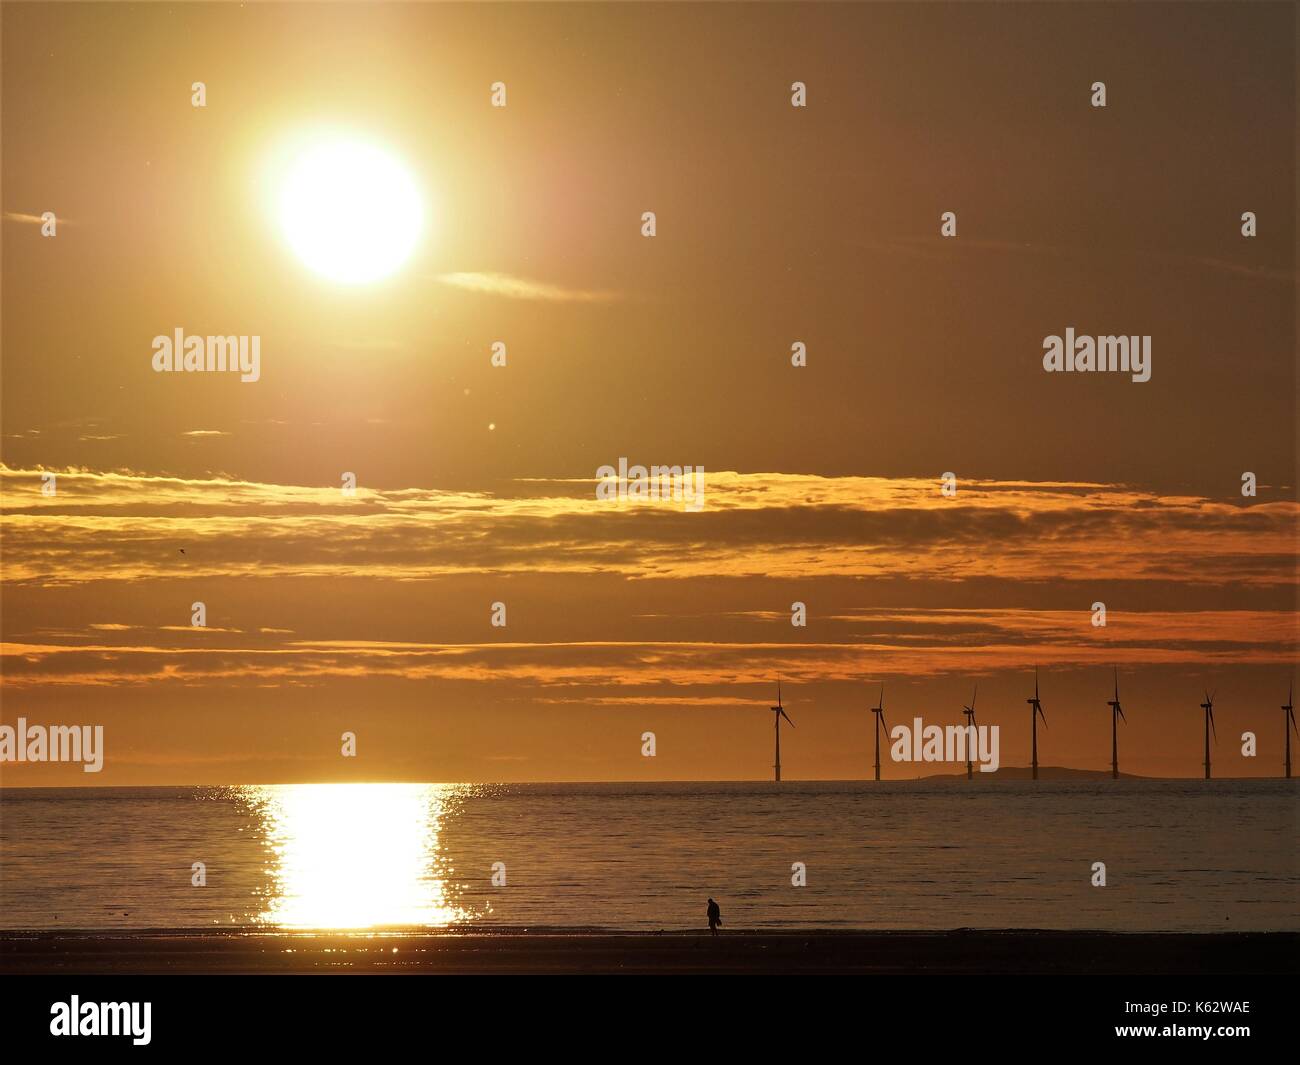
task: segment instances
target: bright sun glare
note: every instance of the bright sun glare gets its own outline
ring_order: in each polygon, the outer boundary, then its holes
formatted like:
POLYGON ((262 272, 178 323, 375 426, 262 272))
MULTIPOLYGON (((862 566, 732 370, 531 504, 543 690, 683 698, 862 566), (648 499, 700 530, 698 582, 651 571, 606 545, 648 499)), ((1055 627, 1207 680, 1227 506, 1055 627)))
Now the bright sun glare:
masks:
POLYGON ((440 852, 439 832, 449 793, 438 785, 386 784, 317 784, 248 788, 274 856, 270 871, 275 884, 260 920, 283 927, 348 929, 403 925, 444 926, 470 917, 450 900, 451 889, 442 877, 447 857, 440 852))
POLYGON ((335 139, 309 146, 291 161, 279 191, 278 216, 286 241, 304 264, 314 272, 338 283, 357 284, 378 280, 394 273, 412 253, 423 226, 423 205, 415 181, 399 161, 382 150, 359 140, 335 139))

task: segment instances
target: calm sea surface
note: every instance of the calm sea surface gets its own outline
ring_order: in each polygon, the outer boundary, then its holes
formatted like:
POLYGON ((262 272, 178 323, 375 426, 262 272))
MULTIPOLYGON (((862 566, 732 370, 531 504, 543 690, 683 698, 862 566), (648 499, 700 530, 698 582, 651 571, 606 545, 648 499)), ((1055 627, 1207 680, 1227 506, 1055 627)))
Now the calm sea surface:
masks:
POLYGON ((0 793, 0 928, 17 929, 444 926, 681 929, 702 925, 707 896, 719 900, 726 928, 941 929, 975 927, 1136 930, 1300 930, 1299 790, 1293 782, 1101 782, 1093 783, 895 783, 440 785, 312 785, 114 789, 8 789, 0 793), (1105 862, 1107 887, 1090 886, 1094 862, 1105 862), (793 863, 806 866, 806 887, 791 885, 793 863), (206 866, 206 887, 191 886, 196 861, 206 866), (494 862, 504 865, 505 886, 492 885, 494 862))

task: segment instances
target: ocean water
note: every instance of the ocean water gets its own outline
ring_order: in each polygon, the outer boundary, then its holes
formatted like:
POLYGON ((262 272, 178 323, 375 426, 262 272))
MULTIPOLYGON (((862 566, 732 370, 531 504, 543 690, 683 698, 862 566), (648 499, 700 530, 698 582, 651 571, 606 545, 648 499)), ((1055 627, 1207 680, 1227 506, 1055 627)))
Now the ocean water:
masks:
POLYGON ((684 929, 702 926, 708 896, 719 900, 726 929, 834 928, 938 930, 965 927, 1128 930, 1300 930, 1299 787, 1288 781, 1104 781, 1087 783, 846 782, 493 785, 376 784, 84 789, 6 789, 0 793, 0 927, 7 929, 103 929, 459 927, 684 929), (1105 862, 1106 887, 1091 885, 1095 862, 1105 862), (806 886, 794 886, 795 862, 806 870, 806 886), (192 884, 201 862, 205 885, 192 884))

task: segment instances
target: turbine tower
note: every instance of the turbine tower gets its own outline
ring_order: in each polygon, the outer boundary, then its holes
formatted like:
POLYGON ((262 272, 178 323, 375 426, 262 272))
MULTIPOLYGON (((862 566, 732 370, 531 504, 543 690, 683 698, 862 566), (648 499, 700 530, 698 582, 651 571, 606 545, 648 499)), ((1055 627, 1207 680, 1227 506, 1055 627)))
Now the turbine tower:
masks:
POLYGON ((1291 755, 1290 730, 1295 728, 1300 737, 1300 728, 1297 728, 1293 704, 1293 683, 1289 686, 1288 703, 1281 707, 1284 712, 1285 763, 1285 778, 1290 779, 1292 775, 1291 766, 1291 755))
POLYGON ((775 732, 775 757, 774 768, 775 774, 774 778, 776 782, 781 782, 780 743, 780 724, 783 717, 793 727, 793 723, 785 712, 781 704, 780 683, 778 679, 778 705, 768 708, 774 712, 775 732))
POLYGON ((1036 666, 1035 673, 1035 694, 1033 698, 1026 701, 1031 707, 1032 764, 1032 780, 1038 780, 1038 766, 1036 728, 1037 719, 1041 717, 1046 728, 1046 720, 1039 697, 1038 671, 1036 666))
POLYGON ((882 727, 886 728, 886 735, 888 733, 883 718, 883 684, 882 682, 877 708, 872 708, 872 712, 875 716, 875 755, 874 768, 875 774, 874 779, 879 782, 881 765, 880 760, 880 731, 882 727))
POLYGON ((1117 726, 1118 720, 1122 719, 1126 722, 1119 699, 1118 692, 1117 667, 1115 673, 1115 697, 1113 701, 1109 701, 1108 704, 1112 711, 1112 779, 1118 779, 1117 726))
POLYGON ((1200 705, 1205 713, 1205 758, 1204 762, 1205 772, 1205 779, 1211 779, 1211 761, 1210 746, 1211 730, 1213 729, 1216 742, 1217 742, 1217 731, 1214 727, 1212 695, 1206 690, 1206 701, 1200 705))
POLYGON ((977 684, 974 689, 971 704, 963 708, 963 713, 967 720, 966 730, 967 780, 973 779, 973 766, 971 756, 975 733, 975 705, 978 688, 977 684))

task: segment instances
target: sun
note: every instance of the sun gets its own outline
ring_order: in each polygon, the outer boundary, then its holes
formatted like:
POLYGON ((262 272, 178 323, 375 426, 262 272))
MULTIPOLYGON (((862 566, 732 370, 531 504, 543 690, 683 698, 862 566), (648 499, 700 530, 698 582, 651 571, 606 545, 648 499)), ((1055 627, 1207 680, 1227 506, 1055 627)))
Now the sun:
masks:
POLYGON ((390 276, 402 266, 417 245, 424 225, 424 206, 415 180, 399 160, 371 143, 351 138, 336 138, 308 145, 290 160, 279 189, 276 211, 285 242, 310 270, 330 280, 345 284, 364 284, 390 276))

